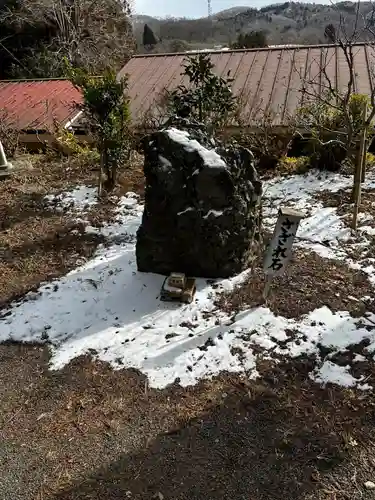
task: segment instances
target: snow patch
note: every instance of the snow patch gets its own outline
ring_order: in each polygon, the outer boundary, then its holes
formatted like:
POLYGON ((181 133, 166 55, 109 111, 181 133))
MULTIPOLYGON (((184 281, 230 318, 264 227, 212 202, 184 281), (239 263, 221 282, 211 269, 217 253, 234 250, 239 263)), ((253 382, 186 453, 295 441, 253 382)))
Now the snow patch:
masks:
MULTIPOLYGON (((360 238, 354 243, 348 243, 352 236, 352 231, 338 214, 334 207, 324 207, 322 203, 313 196, 318 193, 324 191, 337 192, 342 189, 351 189, 353 182, 353 177, 334 173, 315 171, 313 170, 304 175, 295 175, 288 177, 279 177, 266 182, 264 188, 264 224, 269 230, 273 230, 279 207, 286 206, 307 212, 306 217, 301 221, 296 238, 296 245, 314 251, 324 258, 344 260, 350 265, 366 272, 375 284, 375 276, 371 277, 372 271, 365 271, 365 265, 361 264, 360 250, 365 250, 371 242, 366 236, 372 232, 366 225, 363 231, 359 225, 360 238), (354 248, 359 257, 355 263, 352 258, 354 248)), ((375 169, 368 173, 363 189, 372 189, 375 185, 375 169)), ((366 222, 366 218, 361 214, 359 221, 366 222)))
POLYGON ((360 380, 356 379, 349 373, 350 367, 349 365, 345 366, 340 366, 328 360, 323 363, 323 365, 310 377, 314 380, 325 385, 329 382, 337 384, 346 387, 355 387, 360 380))
POLYGON ((83 213, 98 203, 97 194, 97 188, 85 186, 79 186, 69 192, 64 192, 59 194, 47 195, 44 198, 46 205, 52 207, 57 211, 62 212, 62 211, 66 212, 83 213))
MULTIPOLYGON (((64 277, 42 286, 36 294, 28 294, 24 302, 12 305, 0 319, 0 342, 10 339, 31 342, 50 342, 52 346, 51 368, 59 369, 77 356, 88 353, 110 363, 116 369, 127 367, 136 368, 147 375, 151 386, 162 388, 178 379, 181 385, 186 386, 225 370, 231 372, 246 372, 248 377, 257 377, 256 363, 259 356, 267 357, 280 356, 287 358, 315 354, 316 365, 310 377, 321 384, 334 383, 350 387, 356 386, 364 390, 370 388, 363 379, 355 379, 350 372, 350 367, 339 366, 331 360, 334 354, 345 351, 350 345, 369 338, 368 353, 375 352, 375 332, 366 328, 375 321, 375 314, 361 320, 361 325, 345 311, 334 313, 327 307, 320 308, 298 320, 276 316, 266 307, 259 307, 230 316, 217 309, 214 304, 219 293, 232 290, 250 276, 248 270, 233 278, 216 281, 197 279, 197 293, 193 303, 184 305, 159 301, 159 296, 164 276, 139 273, 136 268, 135 247, 135 236, 141 221, 143 207, 134 193, 129 193, 118 201, 115 221, 101 228, 86 227, 86 231, 98 232, 106 237, 109 245, 99 247, 93 258, 64 277), (330 359, 322 359, 319 346, 325 346, 331 349, 330 359), (255 344, 261 347, 261 353, 251 348, 255 344), (293 336, 287 335, 287 330, 295 332, 293 336)), ((327 208, 314 199, 314 193, 327 189, 334 191, 351 186, 352 179, 334 174, 310 173, 306 175, 274 180, 265 183, 265 216, 269 229, 274 226, 279 205, 286 203, 290 206, 307 209, 307 215, 301 224, 297 236, 299 245, 331 258, 340 258, 368 273, 370 279, 375 279, 375 267, 370 263, 363 264, 348 257, 343 242, 351 249, 350 232, 332 207, 327 208)), ((83 187, 61 195, 46 198, 59 210, 64 206, 79 211, 96 203, 96 189, 83 187)), ((186 132, 176 131, 179 140, 190 141, 186 132)), ((367 185, 375 184, 374 174, 368 173, 367 185)), ((353 362, 366 361, 364 357, 357 354, 353 362)), ((212 210, 205 215, 221 215, 212 210)), ((364 239, 360 248, 366 248, 367 243, 364 239)), ((179 214, 193 209, 189 207, 179 214)))

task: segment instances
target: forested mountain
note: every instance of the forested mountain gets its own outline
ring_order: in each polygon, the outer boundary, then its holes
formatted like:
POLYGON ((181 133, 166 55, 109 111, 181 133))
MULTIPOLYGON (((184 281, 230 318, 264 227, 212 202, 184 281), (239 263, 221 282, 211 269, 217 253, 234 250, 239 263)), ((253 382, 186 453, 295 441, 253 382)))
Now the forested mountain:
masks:
MULTIPOLYGON (((131 16, 128 0, 0 0, 0 78, 58 77, 64 75, 65 61, 99 75, 107 65, 117 70, 124 65, 134 50, 153 52, 174 52, 221 46, 248 47, 257 46, 259 39, 261 45, 292 44, 314 44, 326 42, 325 29, 329 25, 336 27, 344 20, 347 34, 358 18, 359 27, 366 22, 372 24, 373 4, 368 2, 359 2, 359 16, 357 16, 357 3, 347 2, 326 5, 291 2, 275 4, 258 9, 241 6, 232 8, 215 14, 210 18, 190 19, 157 19, 150 16, 131 16)), ((362 34, 358 41, 366 35, 362 34)))
MULTIPOLYGON (((160 41, 159 47, 154 49, 158 51, 172 50, 186 50, 194 48, 211 47, 218 45, 228 46, 234 43, 240 33, 244 34, 254 31, 265 31, 267 38, 268 44, 314 44, 323 43, 327 40, 324 35, 325 27, 329 24, 338 25, 343 19, 348 29, 355 23, 357 3, 343 2, 332 4, 319 4, 292 2, 286 2, 281 4, 273 4, 260 9, 248 8, 242 6, 231 8, 213 15, 211 19, 207 18, 193 19, 158 19, 147 16, 133 17, 136 39, 140 41, 144 22, 150 26, 160 41)), ((360 2, 359 24, 371 15, 374 7, 371 2, 360 2)))

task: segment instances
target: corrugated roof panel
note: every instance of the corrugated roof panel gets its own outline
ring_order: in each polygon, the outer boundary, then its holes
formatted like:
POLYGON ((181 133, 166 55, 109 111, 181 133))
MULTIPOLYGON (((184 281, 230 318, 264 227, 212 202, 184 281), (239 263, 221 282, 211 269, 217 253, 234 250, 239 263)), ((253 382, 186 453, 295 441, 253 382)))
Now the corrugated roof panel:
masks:
POLYGON ((130 108, 132 116, 136 116, 140 123, 149 118, 159 118, 160 112, 160 100, 167 90, 170 91, 177 87, 182 81, 182 66, 184 58, 178 55, 165 55, 154 59, 157 64, 157 68, 154 72, 152 77, 148 77, 146 71, 145 66, 142 65, 142 77, 138 79, 133 77, 138 74, 137 70, 132 73, 128 65, 124 68, 129 72, 129 80, 137 89, 132 91, 133 87, 129 87, 130 103, 130 108), (149 80, 145 88, 145 81, 146 77, 149 80))
POLYGON ((54 128, 55 124, 63 126, 74 116, 78 113, 76 104, 82 102, 82 97, 80 92, 67 80, 46 80, 40 81, 35 80, 31 81, 0 81, 0 106, 2 117, 10 126, 16 127, 21 130, 49 130, 54 128))
MULTIPOLYGON (((6 110, 7 116, 11 122, 16 124, 18 128, 24 128, 24 125, 28 127, 36 120, 37 114, 41 115, 41 113, 36 110, 37 103, 39 108, 42 108, 39 104, 39 90, 36 86, 32 90, 30 83, 26 83, 18 88, 11 84, 9 90, 14 91, 13 97, 6 102, 4 107, 6 110), (38 101, 36 102, 36 97, 38 97, 38 101)), ((44 117, 41 116, 41 121, 44 122, 44 117)))
POLYGON ((183 59, 179 56, 175 56, 170 64, 167 64, 167 72, 162 80, 158 84, 156 92, 156 96, 164 94, 166 90, 170 91, 175 89, 181 83, 182 79, 182 73, 183 69, 182 67, 183 59))
MULTIPOLYGON (((363 52, 362 47, 354 47, 353 52, 353 56, 354 58, 353 63, 353 67, 354 71, 353 72, 354 88, 354 92, 358 93, 360 85, 361 85, 357 77, 356 71, 355 68, 359 65, 361 65, 361 60, 362 62, 362 66, 364 62, 365 64, 364 54, 364 50, 363 52)), ((350 74, 349 69, 346 73, 350 74)))
POLYGON ((162 69, 162 65, 160 64, 163 58, 152 58, 142 74, 141 81, 137 84, 129 88, 129 91, 133 105, 138 111, 141 109, 141 105, 144 98, 148 93, 152 91, 153 82, 155 73, 156 73, 162 69))
POLYGON ((321 71, 320 66, 322 62, 322 51, 318 48, 309 48, 308 52, 307 67, 307 71, 304 79, 301 79, 301 83, 304 87, 307 93, 307 99, 314 99, 316 95, 320 94, 323 90, 321 84, 322 83, 321 76, 321 71))
POLYGON ((244 110, 244 116, 247 121, 251 121, 252 119, 256 119, 259 115, 259 110, 262 106, 259 95, 261 90, 265 69, 269 55, 269 51, 262 51, 258 50, 249 75, 249 78, 246 83, 248 90, 247 94, 248 98, 244 110))
POLYGON ((138 60, 133 57, 127 64, 118 74, 118 79, 126 75, 129 77, 128 82, 128 90, 130 93, 134 91, 141 80, 142 82, 144 77, 144 72, 148 69, 150 62, 148 59, 144 58, 144 60, 138 60))
POLYGON ((155 101, 155 97, 163 90, 161 84, 166 81, 165 78, 168 68, 168 61, 164 60, 167 58, 163 57, 165 58, 161 58, 156 62, 160 63, 155 67, 154 66, 152 73, 147 82, 147 92, 142 92, 139 97, 134 104, 140 111, 140 112, 148 110, 151 104, 155 101))
POLYGON ((270 113, 275 114, 277 111, 277 102, 273 102, 273 95, 280 71, 285 60, 283 59, 284 51, 270 51, 267 58, 260 83, 258 95, 259 106, 258 109, 253 110, 253 118, 255 121, 263 118, 264 114, 269 114, 270 113))
POLYGON ((289 95, 291 91, 290 86, 290 82, 295 54, 294 52, 287 49, 284 49, 280 54, 279 61, 278 59, 277 73, 274 80, 272 91, 270 98, 270 111, 274 117, 274 122, 278 124, 282 122, 288 103, 289 95))
POLYGON ((152 91, 149 92, 145 97, 143 101, 139 112, 144 114, 148 112, 147 111, 153 107, 158 109, 154 109, 154 114, 159 112, 160 102, 161 97, 169 87, 170 82, 173 77, 175 72, 179 70, 179 65, 174 63, 168 64, 167 63, 160 66, 162 70, 155 80, 152 91))
POLYGON ((364 48, 366 61, 367 65, 368 77, 369 81, 369 85, 373 90, 374 86, 374 77, 375 57, 375 52, 374 47, 366 46, 364 48))
POLYGON ((219 52, 219 55, 215 54, 212 55, 211 60, 215 67, 215 71, 217 75, 225 78, 227 76, 228 68, 229 70, 228 65, 231 53, 221 54, 219 52))
POLYGON ((345 86, 347 86, 348 81, 347 77, 348 77, 347 63, 345 57, 345 56, 342 52, 342 50, 339 50, 336 55, 337 77, 337 89, 340 91, 344 90, 345 86))
POLYGON ((236 53, 230 52, 225 60, 225 65, 220 75, 226 78, 231 77, 235 72, 238 66, 236 63, 235 56, 234 58, 235 54, 236 53))
MULTIPOLYGON (((315 46, 278 47, 265 49, 257 49, 215 52, 209 53, 218 75, 227 76, 228 70, 234 79, 232 86, 233 93, 240 97, 239 103, 242 109, 242 123, 252 125, 262 117, 262 111, 269 109, 275 116, 274 125, 283 124, 302 104, 327 90, 329 80, 334 88, 345 90, 349 74, 346 60, 341 48, 334 46, 315 46), (326 76, 321 71, 322 66, 325 66, 326 76)), ((175 54, 136 56, 124 67, 121 73, 129 73, 132 84, 129 88, 133 121, 138 122, 141 113, 151 107, 164 88, 172 89, 181 83, 188 84, 188 79, 181 77, 184 62, 189 54, 175 54)), ((356 75, 355 79, 356 89, 362 93, 370 93, 373 77, 372 69, 375 65, 375 52, 373 46, 358 44, 353 48, 356 75)))
POLYGON ((33 84, 29 83, 24 96, 24 101, 17 109, 17 114, 21 123, 28 123, 28 128, 37 129, 43 129, 53 125, 57 121, 65 121, 66 115, 59 107, 63 102, 62 96, 64 87, 59 84, 62 82, 54 82, 53 86, 47 82, 44 81, 33 84), (60 113, 59 118, 57 113, 60 113))
MULTIPOLYGON (((35 96, 39 95, 39 89, 37 89, 37 84, 35 84, 34 93, 29 82, 25 82, 22 86, 16 89, 14 85, 9 85, 9 90, 14 91, 13 98, 6 101, 5 105, 8 119, 13 123, 16 123, 19 128, 22 123, 28 126, 34 122, 36 118, 36 109, 35 96), (24 115, 28 112, 28 116, 24 115)), ((44 122, 44 117, 41 116, 41 121, 44 122)))
POLYGON ((173 78, 173 79, 169 84, 168 89, 172 90, 179 86, 180 85, 185 84, 183 85, 188 85, 189 81, 187 77, 183 75, 184 71, 184 67, 183 67, 186 60, 185 58, 181 56, 177 56, 177 57, 174 62, 175 66, 175 72, 173 78))
POLYGON ((321 89, 322 93, 328 92, 332 89, 336 90, 336 83, 337 75, 336 77, 337 67, 336 63, 337 59, 337 54, 334 46, 327 48, 322 48, 321 53, 321 58, 320 67, 325 69, 321 79, 321 89))
POLYGON ((235 95, 243 96, 241 97, 247 101, 249 86, 247 82, 250 81, 251 76, 254 63, 256 59, 257 51, 247 52, 242 51, 238 53, 242 55, 242 57, 239 63, 239 67, 237 70, 234 82, 232 84, 232 90, 235 95))
MULTIPOLYGON (((371 94, 371 81, 369 77, 369 69, 365 48, 362 48, 361 52, 357 55, 359 56, 354 58, 354 71, 356 76, 356 80, 357 92, 363 94, 371 94), (359 75, 366 75, 366 78, 359 77, 359 75)), ((373 65, 370 69, 372 72, 373 65)))
MULTIPOLYGON (((241 63, 243 59, 244 55, 243 53, 233 52, 231 55, 230 61, 229 62, 229 66, 228 70, 230 71, 229 78, 235 79, 234 80, 233 84, 237 81, 240 70, 244 65, 242 64, 241 63)), ((232 91, 233 89, 233 85, 232 86, 232 91)))
MULTIPOLYGON (((284 81, 288 91, 285 94, 285 99, 284 101, 280 95, 280 106, 281 108, 280 123, 286 123, 301 106, 302 102, 302 96, 301 92, 303 79, 306 71, 307 53, 306 49, 294 50, 287 51, 290 61, 290 72, 288 81, 284 81)), ((275 95, 275 101, 277 99, 275 95)))

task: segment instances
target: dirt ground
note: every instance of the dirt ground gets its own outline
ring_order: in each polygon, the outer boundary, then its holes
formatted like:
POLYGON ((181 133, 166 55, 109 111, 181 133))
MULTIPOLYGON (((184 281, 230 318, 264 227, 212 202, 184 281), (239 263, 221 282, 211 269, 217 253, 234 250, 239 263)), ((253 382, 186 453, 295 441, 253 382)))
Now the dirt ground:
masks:
POLYGON ((292 364, 273 365, 267 361, 258 367, 262 376, 261 381, 248 381, 245 376, 223 375, 192 388, 173 387, 164 391, 148 390, 144 377, 131 370, 114 371, 106 364, 81 357, 59 372, 48 371, 48 347, 9 345, 0 345, 0 434, 0 499, 5 500, 32 499, 80 500, 145 499, 186 500, 226 499, 235 500, 366 499, 375 498, 375 492, 364 487, 365 482, 375 480, 375 452, 374 441, 375 403, 372 395, 333 387, 323 389, 308 378, 311 361, 303 358, 292 364))
MULTIPOLYGON (((360 317, 367 311, 373 309, 373 305, 363 301, 363 297, 367 296, 369 292, 369 282, 365 273, 351 268, 340 260, 326 259, 310 251, 298 249, 294 252, 290 264, 283 275, 275 277, 272 281, 267 298, 267 306, 276 314, 289 318, 298 318, 326 305, 333 311, 349 311, 353 317, 360 317)), ((262 261, 260 258, 254 265, 249 280, 229 293, 219 297, 217 304, 221 309, 229 313, 246 308, 259 306, 265 302, 262 297, 265 284, 262 261)))
MULTIPOLYGON (((352 189, 341 189, 336 192, 322 191, 315 196, 318 200, 323 202, 326 207, 336 207, 338 215, 342 216, 346 224, 351 227, 353 216, 353 211, 354 207, 352 199, 352 189)), ((375 189, 366 189, 362 188, 361 193, 361 197, 359 211, 359 218, 363 212, 367 217, 365 225, 367 226, 374 227, 375 206, 374 199, 375 189)))
MULTIPOLYGON (((301 358, 292 362, 263 360, 258 365, 260 380, 249 380, 247 376, 225 374, 190 388, 174 386, 162 391, 148 389, 146 378, 133 370, 114 370, 108 365, 83 357, 76 359, 59 372, 49 371, 49 347, 7 343, 0 345, 0 500, 124 500, 215 500, 363 500, 375 498, 375 490, 365 488, 366 481, 375 481, 375 402, 371 392, 359 392, 332 386, 323 388, 311 381, 308 375, 313 366, 313 359, 301 358)), ((38 286, 40 282, 62 274, 75 266, 79 260, 90 256, 101 241, 98 237, 71 234, 71 220, 64 214, 57 216, 44 208, 43 195, 71 188, 80 183, 95 186, 97 171, 88 165, 65 161, 63 171, 61 159, 45 158, 29 163, 10 180, 0 183, 0 249, 0 307, 38 286)), ((294 309, 287 303, 276 299, 285 284, 276 280, 271 291, 269 307, 276 313, 298 316, 328 301, 335 310, 351 307, 349 295, 354 297, 352 314, 358 314, 355 298, 363 295, 363 287, 367 285, 362 274, 331 262, 328 269, 322 259, 307 254, 296 260, 312 272, 302 277, 301 267, 291 266, 295 273, 287 278, 293 285, 294 309), (351 289, 341 293, 348 281, 351 289)), ((223 297, 220 307, 232 310, 253 305, 262 284, 260 278, 245 285, 233 295, 223 297)), ((140 169, 132 177, 126 176, 121 182, 119 193, 132 190, 142 194, 143 184, 140 169)), ((113 215, 110 200, 103 200, 99 210, 91 213, 93 224, 100 225, 113 215)), ((365 374, 369 383, 375 384, 375 369, 371 366, 365 374)), ((365 354, 363 345, 352 351, 365 354)))
MULTIPOLYGON (((19 167, 11 178, 0 181, 0 307, 32 290, 36 289, 40 283, 61 276, 75 267, 78 261, 90 257, 103 239, 98 235, 86 234, 81 224, 75 222, 65 213, 58 214, 46 207, 45 195, 59 193, 83 184, 90 186, 97 186, 98 167, 82 158, 62 158, 53 153, 49 155, 24 155, 16 160, 19 167)), ((143 191, 143 176, 141 166, 136 165, 131 174, 127 173, 119 178, 120 184, 114 194, 122 194, 129 191, 134 191, 142 195, 143 191)), ((104 197, 100 205, 89 211, 85 217, 93 226, 98 227, 113 217, 115 205, 110 197, 104 197)))

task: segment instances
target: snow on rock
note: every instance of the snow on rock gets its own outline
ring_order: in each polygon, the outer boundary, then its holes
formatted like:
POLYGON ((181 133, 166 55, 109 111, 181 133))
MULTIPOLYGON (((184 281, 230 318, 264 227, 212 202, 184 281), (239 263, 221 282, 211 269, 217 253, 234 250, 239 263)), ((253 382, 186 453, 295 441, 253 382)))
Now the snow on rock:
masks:
POLYGON ((167 129, 167 133, 171 140, 175 141, 184 146, 185 149, 190 152, 195 151, 200 155, 206 165, 210 167, 215 167, 226 168, 226 164, 225 162, 216 151, 208 149, 203 146, 196 140, 190 138, 190 134, 186 131, 181 130, 174 128, 167 129))
POLYGON ((196 209, 193 207, 188 207, 182 211, 178 212, 177 215, 179 216, 191 211, 193 211, 196 209))
POLYGON ((258 231, 262 186, 255 170, 253 156, 248 150, 235 146, 218 154, 215 149, 215 142, 200 124, 176 117, 170 120, 167 127, 155 132, 144 141, 145 207, 141 225, 137 234, 136 252, 138 269, 143 272, 166 273, 177 269, 190 275, 208 278, 229 277, 247 268, 249 264, 248 250, 258 231), (160 157, 168 159, 172 166, 167 170, 160 157), (172 122, 179 125, 181 130, 171 126, 172 122), (147 146, 150 139, 153 145, 147 146))
MULTIPOLYGON (((248 377, 257 377, 256 363, 259 356, 281 356, 287 358, 315 354, 316 364, 309 377, 321 384, 333 383, 349 387, 356 386, 364 390, 372 388, 361 379, 353 377, 348 366, 341 366, 334 362, 334 355, 365 339, 370 340, 366 351, 370 356, 375 350, 375 332, 367 327, 375 322, 375 314, 361 320, 361 325, 345 311, 332 313, 328 307, 322 307, 297 320, 276 316, 265 306, 240 312, 233 318, 216 309, 214 303, 218 293, 231 290, 247 278, 249 270, 232 278, 216 281, 197 280, 197 293, 193 303, 186 305, 161 302, 159 296, 163 276, 137 272, 135 256, 135 235, 140 223, 143 209, 133 192, 119 200, 115 221, 101 229, 86 227, 87 231, 99 231, 108 238, 108 245, 99 247, 93 258, 64 277, 41 287, 38 294, 29 294, 23 302, 14 304, 0 316, 0 341, 13 340, 31 342, 44 342, 47 338, 51 344, 51 368, 59 369, 79 355, 90 353, 118 368, 133 367, 146 374, 152 387, 163 388, 177 379, 181 385, 186 386, 225 370, 229 372, 246 372, 248 377), (320 346, 328 347, 331 353, 323 359, 320 353, 320 346), (251 347, 256 344, 261 347, 261 353, 251 347), (296 332, 292 337, 287 335, 286 330, 296 332)), ((336 174, 311 174, 269 181, 266 187, 265 211, 270 229, 274 223, 278 205, 287 200, 289 205, 302 207, 308 212, 299 232, 300 244, 319 253, 325 248, 330 257, 340 256, 351 265, 362 265, 348 259, 338 243, 347 239, 349 232, 333 207, 328 210, 312 197, 314 193, 328 188, 333 191, 350 186, 350 179, 336 174), (329 239, 330 246, 326 247, 322 242, 329 239)), ((58 208, 69 198, 76 207, 84 206, 82 200, 93 200, 86 188, 78 188, 59 200, 58 208)), ((375 267, 367 263, 369 278, 375 278, 375 267)), ((366 358, 358 353, 352 362, 365 362, 366 358)), ((370 186, 374 179, 369 174, 367 182, 370 186)))
POLYGON ((166 158, 162 155, 158 155, 159 162, 167 169, 171 167, 172 167, 172 163, 166 158))
POLYGON ((219 217, 223 214, 223 210, 216 210, 211 209, 208 213, 203 216, 204 219, 206 219, 211 216, 215 217, 219 217))

